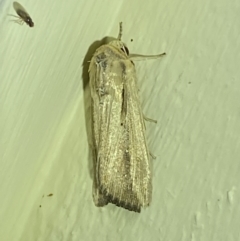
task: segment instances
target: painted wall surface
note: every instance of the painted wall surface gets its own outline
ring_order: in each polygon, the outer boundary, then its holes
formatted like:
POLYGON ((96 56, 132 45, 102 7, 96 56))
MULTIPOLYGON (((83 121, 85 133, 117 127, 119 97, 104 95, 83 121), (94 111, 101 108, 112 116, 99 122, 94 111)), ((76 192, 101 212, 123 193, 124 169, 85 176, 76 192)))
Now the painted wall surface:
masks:
POLYGON ((107 240, 222 241, 233 241, 240 240, 239 224, 240 220, 240 39, 240 0, 226 1, 155 0, 143 1, 135 0, 69 1, 24 0, 20 3, 27 9, 35 24, 33 28, 11 22, 12 17, 6 15, 15 13, 11 1, 7 0, 0 0, 0 201, 0 240, 6 241, 107 240), (110 204, 102 208, 95 207, 92 200, 92 159, 88 131, 90 127, 90 102, 87 67, 94 51, 103 41, 106 36, 118 37, 118 24, 123 20, 123 40, 131 52, 142 54, 155 54, 166 52, 167 56, 159 60, 139 61, 135 63, 138 73, 139 85, 144 115, 157 120, 158 124, 146 123, 149 148, 156 158, 153 162, 153 199, 150 207, 145 209, 139 214, 122 209, 110 204))

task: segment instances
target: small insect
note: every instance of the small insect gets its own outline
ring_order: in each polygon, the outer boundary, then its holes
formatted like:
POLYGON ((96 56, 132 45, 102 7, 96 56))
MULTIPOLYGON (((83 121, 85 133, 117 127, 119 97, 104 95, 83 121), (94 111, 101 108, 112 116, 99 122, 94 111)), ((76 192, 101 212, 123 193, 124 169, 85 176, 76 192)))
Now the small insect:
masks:
POLYGON ((50 197, 54 195, 53 194, 51 193, 46 196, 50 197))
POLYGON ((96 206, 102 206, 111 203, 131 211, 140 212, 142 207, 149 206, 152 194, 151 171, 151 167, 150 154, 147 145, 145 134, 145 118, 142 112, 138 92, 136 72, 132 59, 154 59, 159 58, 166 54, 152 55, 148 56, 133 54, 129 54, 128 49, 121 40, 122 32, 122 25, 120 22, 120 29, 118 39, 100 47, 96 51, 91 60, 89 68, 90 87, 92 103, 92 124, 93 146, 94 174, 93 189, 93 199, 96 206))
POLYGON ((15 20, 11 20, 17 23, 22 25, 24 22, 28 25, 30 26, 28 27, 33 27, 34 25, 34 24, 31 17, 30 16, 21 4, 17 2, 13 2, 13 6, 16 12, 19 16, 11 15, 10 13, 10 16, 13 16, 19 19, 15 20))

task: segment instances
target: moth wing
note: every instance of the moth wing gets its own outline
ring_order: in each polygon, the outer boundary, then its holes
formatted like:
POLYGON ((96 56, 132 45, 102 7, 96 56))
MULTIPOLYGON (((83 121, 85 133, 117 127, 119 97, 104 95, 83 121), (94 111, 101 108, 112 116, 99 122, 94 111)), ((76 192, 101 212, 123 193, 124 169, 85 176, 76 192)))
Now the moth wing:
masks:
POLYGON ((103 205, 110 202, 127 209, 139 212, 142 206, 146 206, 150 203, 151 195, 151 185, 149 155, 146 143, 144 122, 138 96, 138 90, 136 82, 136 76, 134 64, 127 58, 120 54, 116 56, 112 53, 95 68, 90 66, 90 80, 93 103, 93 126, 95 166, 96 173, 95 176, 95 203, 99 205, 103 205))
POLYGON ((137 83, 137 77, 135 71, 135 67, 133 64, 131 70, 126 76, 126 87, 125 96, 124 100, 126 100, 127 112, 126 121, 127 131, 129 134, 129 154, 131 162, 131 172, 133 187, 133 191, 137 194, 137 198, 140 204, 144 207, 149 205, 151 201, 152 189, 151 175, 152 167, 145 133, 146 129, 145 128, 144 117, 142 112, 142 108, 139 97, 139 93, 137 83))
POLYGON ((94 176, 94 188, 93 193, 94 201, 97 206, 103 206, 112 200, 111 194, 114 187, 114 169, 117 171, 115 167, 117 159, 116 158, 117 153, 116 148, 121 136, 121 130, 119 130, 119 125, 121 128, 121 112, 123 95, 122 97, 123 86, 122 79, 118 77, 121 75, 121 70, 119 67, 118 62, 112 59, 112 49, 109 45, 104 45, 97 50, 90 64, 89 72, 90 78, 90 85, 92 101, 92 114, 93 154, 95 175, 94 176))
POLYGON ((119 151, 119 156, 123 155, 127 169, 126 171, 128 174, 124 176, 127 178, 126 182, 129 185, 125 188, 128 196, 128 202, 135 208, 139 210, 142 207, 148 206, 151 201, 152 188, 151 181, 151 166, 148 148, 147 146, 145 134, 145 127, 143 115, 138 93, 137 78, 134 64, 129 60, 126 61, 128 68, 124 75, 124 92, 123 105, 124 115, 126 116, 124 124, 124 137, 121 143, 122 149, 126 151, 122 153, 119 151))
POLYGON ((19 3, 17 2, 13 2, 13 6, 18 15, 24 19, 27 17, 31 17, 30 16, 23 6, 19 3))

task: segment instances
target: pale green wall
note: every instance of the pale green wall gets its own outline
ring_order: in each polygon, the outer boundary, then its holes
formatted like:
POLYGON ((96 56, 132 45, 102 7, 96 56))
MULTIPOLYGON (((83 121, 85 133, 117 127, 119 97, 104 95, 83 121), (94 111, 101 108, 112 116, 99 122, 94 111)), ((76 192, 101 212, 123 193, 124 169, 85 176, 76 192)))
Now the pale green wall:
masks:
MULTIPOLYGON (((0 57, 0 240, 8 241, 101 240, 113 240, 216 241, 231 241, 240 240, 239 227, 240 199, 239 192, 240 174, 240 73, 239 69, 240 57, 239 33, 240 25, 240 1, 215 0, 211 1, 168 0, 94 1, 68 1, 26 0, 21 2, 32 17, 35 24, 34 28, 19 25, 9 21, 8 13, 14 13, 11 2, 1 0, 0 57), (140 215, 109 205, 103 208, 95 208, 92 198, 91 156, 88 145, 87 130, 90 126, 89 113, 89 92, 88 85, 84 90, 83 79, 87 82, 87 69, 82 67, 83 60, 89 61, 91 51, 87 50, 93 43, 107 36, 117 37, 119 21, 123 21, 123 40, 132 52, 144 54, 155 54, 167 51, 165 59, 137 62, 140 92, 145 115, 157 120, 158 124, 146 123, 150 150, 157 158, 153 162, 153 198, 151 206, 143 211, 140 215), (51 192, 54 196, 48 197, 51 192)), ((98 46, 100 42, 96 42, 93 47, 98 46)))

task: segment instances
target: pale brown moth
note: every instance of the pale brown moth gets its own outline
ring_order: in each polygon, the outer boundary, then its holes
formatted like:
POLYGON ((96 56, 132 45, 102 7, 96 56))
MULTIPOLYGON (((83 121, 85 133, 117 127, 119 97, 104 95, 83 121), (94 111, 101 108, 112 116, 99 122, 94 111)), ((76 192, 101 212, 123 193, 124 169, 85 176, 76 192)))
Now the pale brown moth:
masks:
POLYGON ((98 48, 92 57, 89 68, 90 87, 92 106, 92 124, 94 175, 93 190, 93 199, 96 206, 102 206, 111 203, 131 211, 140 212, 142 207, 146 207, 150 205, 152 194, 152 185, 151 160, 146 139, 145 128, 145 118, 142 112, 138 91, 136 70, 133 61, 135 59, 156 59, 166 54, 147 56, 130 54, 125 44, 121 41, 122 27, 120 22, 120 31, 117 39, 109 43, 98 48))

